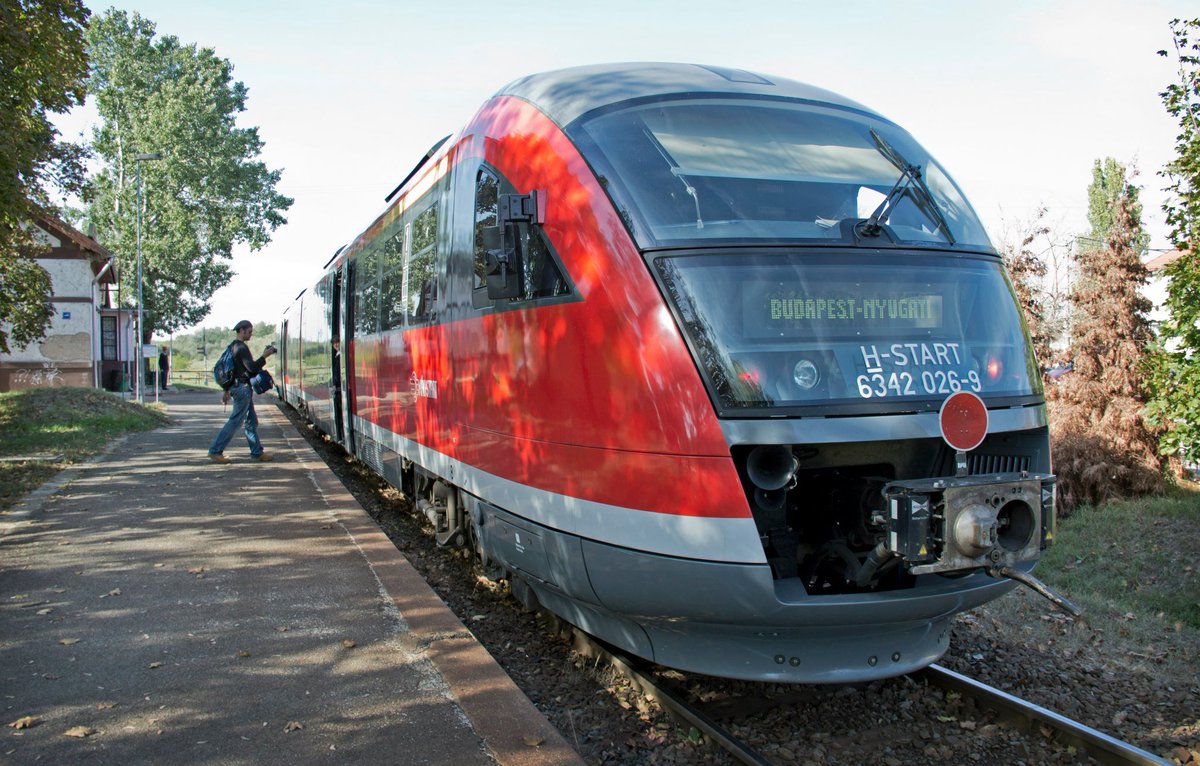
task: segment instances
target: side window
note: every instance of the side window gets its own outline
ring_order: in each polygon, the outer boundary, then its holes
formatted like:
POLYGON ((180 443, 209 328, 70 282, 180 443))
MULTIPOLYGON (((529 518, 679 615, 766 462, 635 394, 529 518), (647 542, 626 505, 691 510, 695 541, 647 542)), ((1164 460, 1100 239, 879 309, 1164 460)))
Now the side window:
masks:
POLYGON ((369 335, 378 331, 379 323, 378 319, 380 299, 378 249, 374 247, 367 247, 357 257, 354 291, 355 295, 355 330, 357 335, 369 335))
POLYGON ((519 224, 522 242, 525 300, 566 295, 569 291, 567 284, 563 278, 555 259, 540 227, 532 226, 526 223, 519 224))
POLYGON ((482 168, 478 171, 475 200, 474 248, 473 305, 477 308, 491 304, 486 295, 486 253, 489 248, 499 246, 498 242, 493 241, 498 233, 499 211, 498 205, 499 187, 498 178, 486 169, 482 168))
POLYGON ((435 269, 437 255, 438 205, 436 201, 418 215, 406 228, 406 273, 404 284, 408 314, 412 323, 420 323, 430 319, 437 288, 435 269))
POLYGON ((404 296, 403 285, 405 242, 405 227, 398 219, 385 235, 381 251, 382 268, 381 297, 381 325, 384 330, 401 327, 404 321, 404 296))
POLYGON ((522 294, 518 297, 499 301, 506 303, 518 303, 570 294, 570 286, 564 277, 559 261, 540 226, 522 222, 501 227, 499 213, 501 195, 518 193, 513 185, 487 167, 480 169, 477 175, 475 202, 474 268, 472 304, 479 309, 498 303, 487 297, 487 252, 498 248, 517 249, 522 257, 522 294))

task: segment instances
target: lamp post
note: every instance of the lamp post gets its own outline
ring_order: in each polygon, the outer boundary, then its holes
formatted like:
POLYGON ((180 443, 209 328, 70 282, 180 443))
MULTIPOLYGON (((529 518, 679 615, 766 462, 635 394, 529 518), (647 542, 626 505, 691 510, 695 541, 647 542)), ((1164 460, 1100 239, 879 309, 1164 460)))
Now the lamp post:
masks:
POLYGON ((135 156, 136 182, 137 201, 136 206, 136 244, 138 293, 137 298, 138 314, 136 344, 136 383, 137 399, 138 403, 144 403, 144 370, 142 348, 144 332, 143 305, 143 297, 142 293, 143 283, 141 241, 142 189, 140 166, 142 161, 160 160, 163 156, 161 152, 141 153, 135 156))

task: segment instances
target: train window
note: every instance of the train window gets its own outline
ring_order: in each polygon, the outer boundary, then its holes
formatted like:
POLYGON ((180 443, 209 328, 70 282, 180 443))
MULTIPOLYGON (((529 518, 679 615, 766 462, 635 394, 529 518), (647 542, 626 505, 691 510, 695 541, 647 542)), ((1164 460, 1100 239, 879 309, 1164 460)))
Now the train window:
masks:
MULTIPOLYGON (((475 214, 473 304, 477 309, 494 305, 495 301, 488 299, 486 269, 487 251, 504 245, 512 246, 513 231, 499 231, 499 198, 501 194, 514 194, 518 191, 510 182, 487 168, 481 168, 477 175, 475 214)), ((515 227, 515 235, 523 255, 522 274, 522 295, 504 301, 514 303, 570 294, 570 288, 551 246, 541 227, 520 222, 515 227)))
POLYGON ((357 335, 367 335, 377 332, 379 327, 379 307, 380 299, 378 249, 369 247, 358 254, 355 272, 355 327, 357 335))
POLYGON ((574 125, 568 132, 600 177, 638 242, 645 247, 717 242, 844 241, 855 236, 852 224, 870 218, 875 209, 859 203, 863 195, 893 198, 877 222, 890 228, 889 239, 908 245, 992 247, 980 222, 948 175, 912 137, 895 126, 852 111, 771 100, 695 99, 655 102, 598 114, 574 125), (919 189, 900 167, 918 166, 924 179, 919 189))
POLYGON ((403 275, 404 257, 406 242, 406 227, 398 220, 393 226, 394 231, 389 231, 382 248, 383 271, 381 291, 381 329, 386 330, 402 326, 404 322, 404 304, 403 275))
POLYGON ((438 226, 438 204, 435 202, 416 217, 409 226, 411 242, 406 251, 405 280, 406 303, 410 321, 416 323, 428 321, 432 314, 432 304, 436 297, 436 282, 435 265, 437 253, 436 243, 438 226))
POLYGON ((546 297, 552 297, 566 294, 568 289, 543 233, 540 228, 531 227, 527 224, 521 224, 520 229, 523 240, 524 264, 524 299, 528 300, 546 297))
MULTIPOLYGON (((475 203, 474 268, 473 289, 479 291, 486 288, 486 252, 490 245, 487 240, 489 231, 494 231, 498 224, 498 210, 499 182, 496 176, 481 168, 477 175, 475 203)), ((486 291, 475 294, 483 298, 482 303, 476 302, 476 308, 487 304, 486 291)))

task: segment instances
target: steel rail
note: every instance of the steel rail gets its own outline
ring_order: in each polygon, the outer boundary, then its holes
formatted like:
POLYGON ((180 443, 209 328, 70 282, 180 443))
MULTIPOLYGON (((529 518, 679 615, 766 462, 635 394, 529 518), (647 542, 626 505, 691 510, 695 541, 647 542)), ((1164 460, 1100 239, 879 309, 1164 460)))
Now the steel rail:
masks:
POLYGON ((575 649, 582 653, 606 662, 638 687, 643 694, 655 700, 676 718, 684 720, 747 766, 774 766, 771 762, 670 689, 662 685, 634 665, 636 661, 619 650, 604 643, 577 628, 573 628, 575 649))
POLYGON ((1044 724, 1057 734, 1062 741, 1086 751, 1087 755, 1108 766, 1128 766, 1132 764, 1151 766, 1169 766, 1169 762, 1148 752, 1035 704, 935 664, 919 672, 933 684, 941 688, 963 694, 992 709, 1010 722, 1022 723, 1030 732, 1037 733, 1038 724, 1044 724))

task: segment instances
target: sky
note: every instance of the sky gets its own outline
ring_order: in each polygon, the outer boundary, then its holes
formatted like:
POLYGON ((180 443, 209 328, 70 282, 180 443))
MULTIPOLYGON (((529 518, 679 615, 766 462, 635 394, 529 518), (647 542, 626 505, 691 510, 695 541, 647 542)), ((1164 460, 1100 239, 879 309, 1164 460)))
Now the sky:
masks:
MULTIPOLYGON (((235 251, 233 281, 214 295, 206 326, 230 326, 240 319, 275 322, 300 291, 315 282, 331 255, 379 215, 386 196, 436 140, 463 127, 483 102, 508 82, 527 74, 579 65, 623 61, 689 62, 738 68, 810 83, 858 101, 904 127, 935 156, 963 188, 997 245, 1042 205, 1055 232, 1067 238, 1086 231, 1087 189, 1095 160, 1109 156, 1136 166, 1151 248, 1169 248, 1162 210, 1166 181, 1158 174, 1171 159, 1178 125, 1163 108, 1159 93, 1178 78, 1177 62, 1155 54, 1172 46, 1168 21, 1200 16, 1195 0, 1009 0, 1003 3, 926 0, 920 3, 855 0, 815 3, 808 0, 606 0, 588 3, 564 0, 414 2, 410 0, 134 0, 88 6, 97 14, 111 7, 139 13, 157 24, 158 33, 207 47, 229 60, 250 94, 238 125, 256 126, 265 145, 260 159, 283 174, 278 191, 296 200, 265 249, 235 251)), ((88 135, 96 113, 86 105, 57 121, 64 138, 88 135)))

